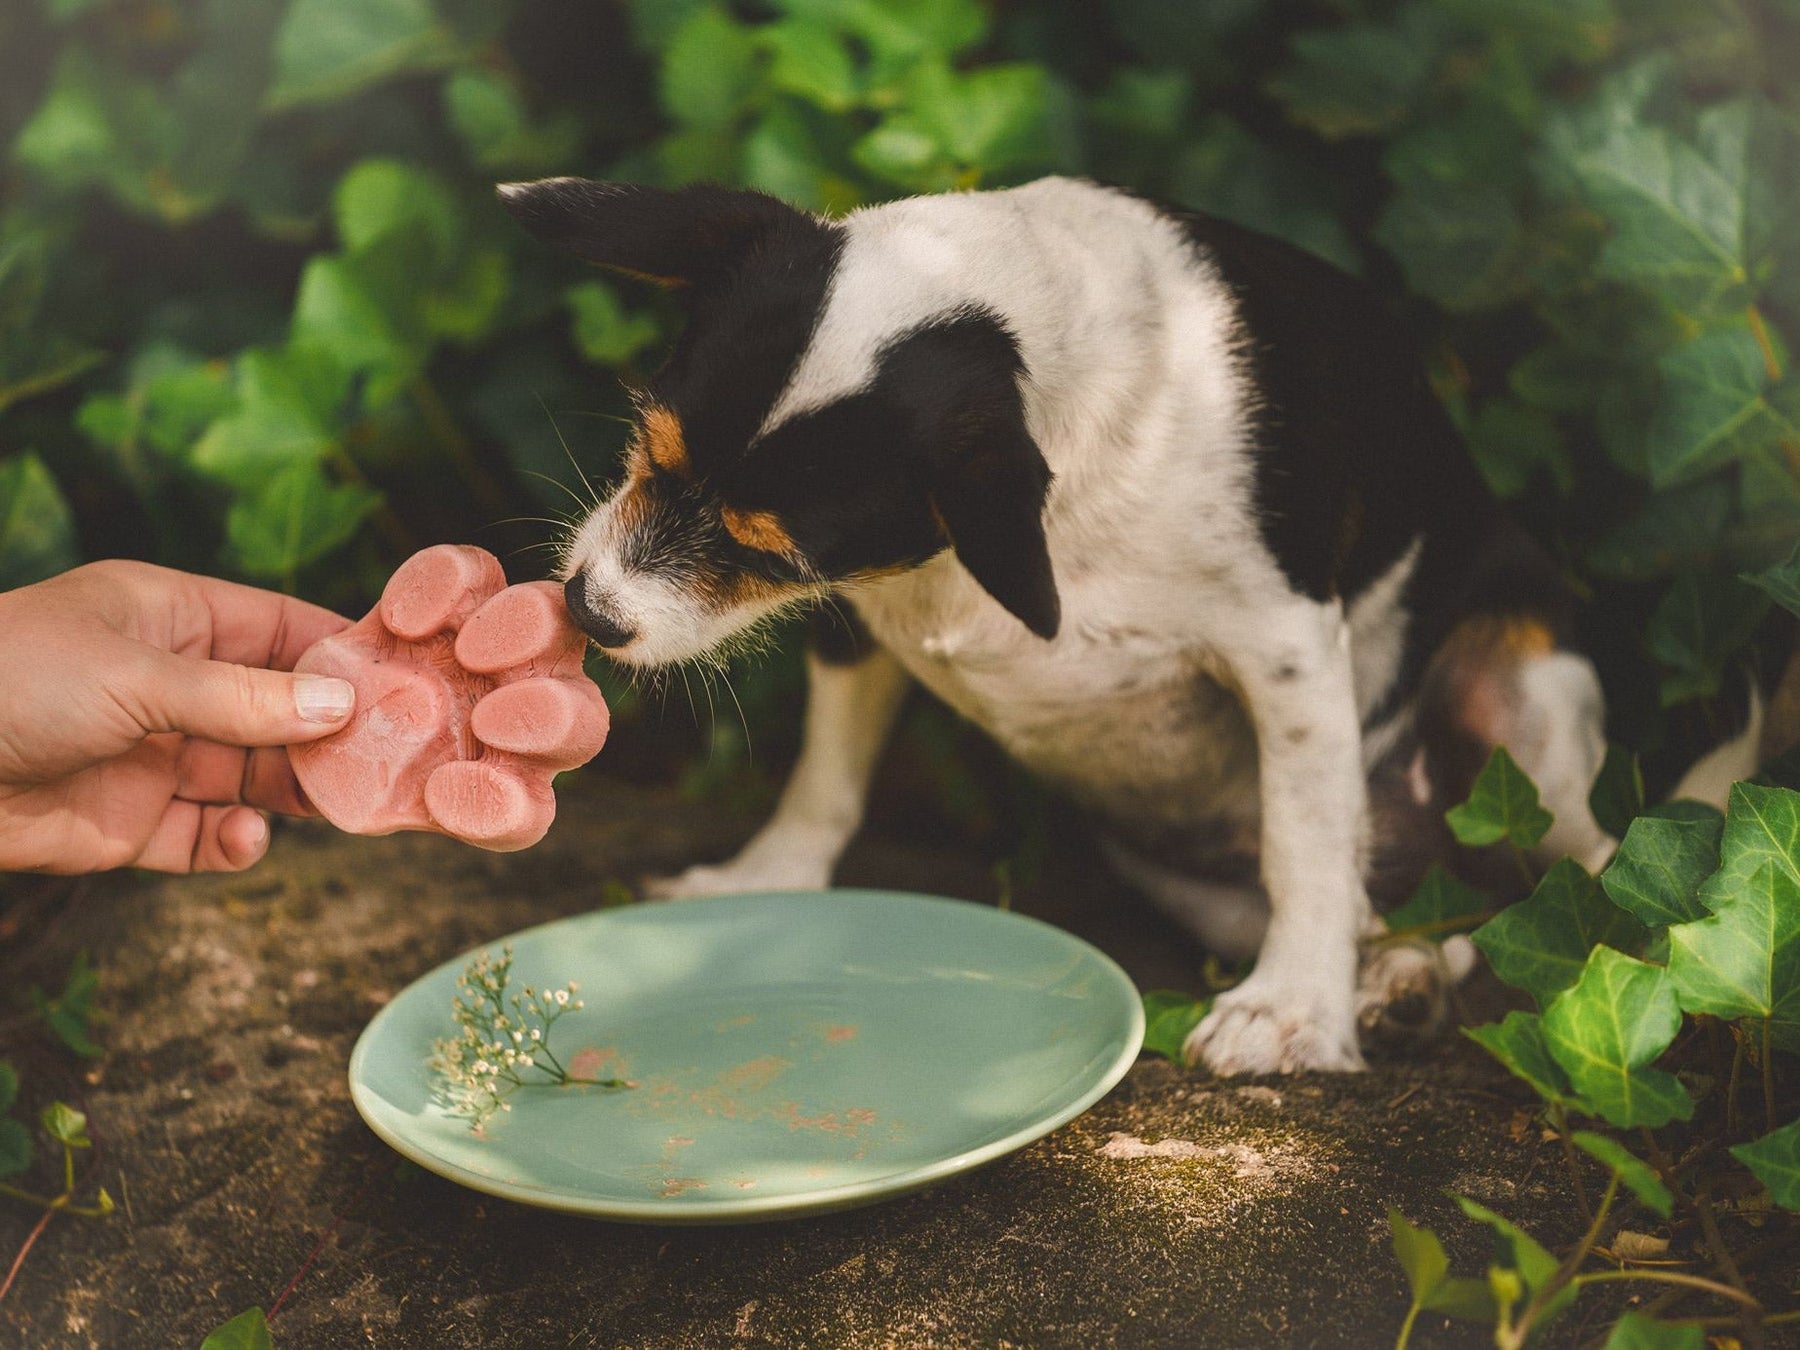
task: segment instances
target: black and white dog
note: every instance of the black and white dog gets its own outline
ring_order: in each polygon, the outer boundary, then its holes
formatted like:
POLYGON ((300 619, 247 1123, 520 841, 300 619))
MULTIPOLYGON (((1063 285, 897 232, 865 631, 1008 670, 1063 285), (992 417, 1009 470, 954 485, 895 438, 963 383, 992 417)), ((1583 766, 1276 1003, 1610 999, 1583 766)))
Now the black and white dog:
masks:
MULTIPOLYGON (((1048 179, 1015 189, 894 201, 829 222, 752 192, 552 180, 502 186, 501 200, 530 231, 592 263, 682 288, 689 320, 667 363, 644 391, 626 479, 569 540, 564 571, 572 616, 615 661, 647 667, 702 657, 779 611, 835 594, 868 631, 813 652, 802 754, 771 821, 735 859, 676 877, 672 894, 823 886, 861 818, 869 779, 910 679, 917 680, 1098 817, 1124 877, 1186 918, 1216 951, 1257 961, 1191 1036, 1188 1053, 1221 1073, 1359 1068, 1359 941, 1374 925, 1369 893, 1404 895, 1492 745, 1504 743, 1538 784, 1557 821, 1541 851, 1598 866, 1614 848, 1586 804, 1603 749, 1601 690, 1589 662, 1559 646, 1566 599, 1555 572, 1495 509, 1397 325, 1357 283, 1303 252, 1212 219, 1176 214, 1090 182, 1048 179)), ((1361 972, 1364 1010, 1420 978, 1416 950, 1361 972)))

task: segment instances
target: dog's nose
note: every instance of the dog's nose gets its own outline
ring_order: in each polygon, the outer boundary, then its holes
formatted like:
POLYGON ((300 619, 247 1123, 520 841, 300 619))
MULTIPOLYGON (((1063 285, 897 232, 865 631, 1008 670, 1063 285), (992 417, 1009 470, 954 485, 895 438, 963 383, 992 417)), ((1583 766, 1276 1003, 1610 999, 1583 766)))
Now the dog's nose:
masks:
POLYGON ((602 648, 615 649, 625 647, 635 636, 635 630, 627 627, 593 602, 584 572, 577 571, 565 584, 565 602, 567 610, 578 627, 587 634, 602 648))

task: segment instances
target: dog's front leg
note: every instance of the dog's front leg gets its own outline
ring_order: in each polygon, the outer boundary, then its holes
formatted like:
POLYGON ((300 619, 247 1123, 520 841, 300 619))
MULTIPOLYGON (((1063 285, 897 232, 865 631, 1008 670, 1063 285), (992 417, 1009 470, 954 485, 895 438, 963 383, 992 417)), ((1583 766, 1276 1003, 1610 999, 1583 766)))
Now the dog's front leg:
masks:
POLYGON ((907 690, 908 678, 900 665, 885 649, 871 646, 852 664, 836 664, 808 654, 808 696, 800 755, 773 816, 735 857, 721 864, 695 866, 675 877, 649 884, 648 891, 659 898, 677 898, 736 891, 822 889, 828 885, 833 867, 862 820, 869 781, 907 690))
POLYGON ((1219 646, 1256 728, 1260 782, 1262 871, 1270 902, 1270 923, 1254 969, 1242 984, 1220 996, 1209 1016, 1196 1027, 1185 1046, 1187 1055, 1222 1074, 1361 1069, 1354 1012, 1359 940, 1370 914, 1359 867, 1365 827, 1365 792, 1348 628, 1340 606, 1296 599, 1222 634, 1219 646))

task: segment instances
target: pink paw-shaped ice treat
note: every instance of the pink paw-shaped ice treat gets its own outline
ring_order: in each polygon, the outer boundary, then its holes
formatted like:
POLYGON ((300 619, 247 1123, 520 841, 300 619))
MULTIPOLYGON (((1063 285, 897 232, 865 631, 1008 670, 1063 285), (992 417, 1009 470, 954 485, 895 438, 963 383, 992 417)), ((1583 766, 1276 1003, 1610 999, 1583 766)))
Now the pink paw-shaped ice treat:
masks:
POLYGON ((497 558, 473 546, 440 545, 415 554, 391 577, 376 608, 358 624, 309 648, 295 669, 345 678, 357 688, 356 710, 344 729, 322 740, 288 749, 295 774, 325 818, 350 833, 374 835, 409 829, 441 832, 495 851, 525 848, 541 839, 554 819, 553 773, 583 764, 600 751, 610 720, 600 692, 581 670, 586 640, 565 615, 561 586, 547 582, 508 586, 497 558))

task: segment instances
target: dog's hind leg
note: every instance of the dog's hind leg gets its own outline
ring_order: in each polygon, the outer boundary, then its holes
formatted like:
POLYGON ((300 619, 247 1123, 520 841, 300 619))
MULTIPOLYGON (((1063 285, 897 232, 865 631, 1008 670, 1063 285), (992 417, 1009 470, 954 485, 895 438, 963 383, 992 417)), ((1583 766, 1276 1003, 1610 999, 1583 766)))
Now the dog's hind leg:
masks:
POLYGON ((647 883, 646 892, 656 898, 679 898, 736 891, 822 889, 829 885, 832 869, 862 820, 869 781, 908 688, 908 676, 885 649, 869 646, 847 665, 813 654, 808 659, 809 690, 800 755, 773 816, 735 857, 718 865, 695 866, 675 877, 647 883))

